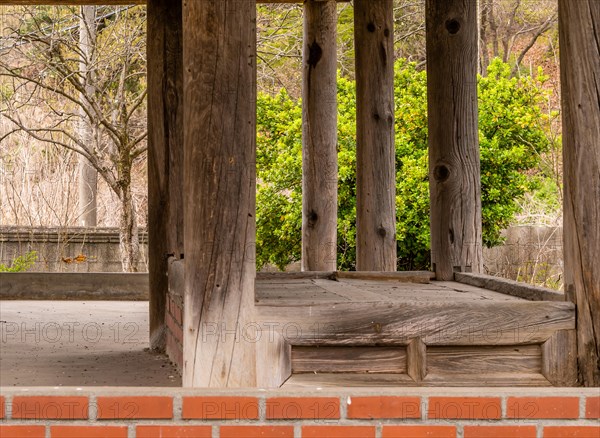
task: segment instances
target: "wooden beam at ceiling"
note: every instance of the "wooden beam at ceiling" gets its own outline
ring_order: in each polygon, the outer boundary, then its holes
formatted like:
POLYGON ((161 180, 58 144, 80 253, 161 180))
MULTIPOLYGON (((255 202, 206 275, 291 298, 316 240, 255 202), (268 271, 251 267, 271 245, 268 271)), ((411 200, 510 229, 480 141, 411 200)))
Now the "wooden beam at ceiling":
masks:
MULTIPOLYGON (((146 4, 147 0, 0 0, 0 5, 123 5, 146 4)), ((300 4, 305 2, 302 0, 257 0, 257 3, 268 4, 300 4)), ((346 3, 351 0, 335 0, 339 3, 346 3)), ((318 1, 325 1, 323 0, 315 0, 318 1)))

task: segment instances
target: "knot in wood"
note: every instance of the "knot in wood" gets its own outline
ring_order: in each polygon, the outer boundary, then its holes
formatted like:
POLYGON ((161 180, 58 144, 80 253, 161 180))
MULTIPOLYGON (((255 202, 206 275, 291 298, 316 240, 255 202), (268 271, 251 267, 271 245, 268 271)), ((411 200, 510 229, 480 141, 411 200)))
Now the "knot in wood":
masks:
POLYGON ((378 234, 383 238, 385 237, 387 233, 385 228, 382 226, 380 226, 377 231, 378 234))
POLYGON ((443 165, 439 165, 434 168, 434 179, 438 182, 442 182, 446 181, 449 177, 450 175, 450 171, 447 166, 443 165))
POLYGON ((322 53, 323 53, 322 49, 319 44, 315 41, 312 42, 314 43, 308 45, 309 49, 309 54, 307 64, 314 69, 322 57, 322 53))
POLYGON ((373 326, 376 333, 378 333, 378 334, 382 332, 382 327, 381 323, 374 323, 374 326, 373 326))
POLYGON ((367 30, 372 33, 375 32, 376 28, 375 24, 371 22, 367 24, 367 30))
POLYGON ((316 224, 318 220, 318 214, 313 210, 312 210, 308 213, 307 217, 308 221, 308 227, 313 228, 316 224))
POLYGON ((447 30, 450 34, 455 34, 459 32, 461 26, 460 22, 456 19, 450 19, 446 21, 445 26, 447 30))

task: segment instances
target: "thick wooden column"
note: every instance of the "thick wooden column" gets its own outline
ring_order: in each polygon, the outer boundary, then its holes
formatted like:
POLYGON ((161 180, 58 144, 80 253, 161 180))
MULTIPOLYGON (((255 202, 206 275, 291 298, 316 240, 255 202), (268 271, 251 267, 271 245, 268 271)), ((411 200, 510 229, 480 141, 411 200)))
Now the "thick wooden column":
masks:
POLYGON ((438 280, 452 280, 454 272, 480 272, 482 267, 482 238, 481 215, 480 166, 478 139, 477 90, 478 31, 477 22, 477 2, 470 0, 426 0, 426 32, 428 95, 428 129, 431 232, 431 249, 432 265, 438 280))
POLYGON ((600 3, 596 0, 559 0, 560 64, 562 100, 564 188, 564 259, 565 291, 568 298, 575 302, 577 310, 577 341, 580 382, 587 386, 600 386, 600 264, 598 260, 600 255, 600 3))
POLYGON ((357 105, 357 233, 356 240, 357 264, 356 269, 363 271, 396 271, 395 207, 395 158, 394 135, 394 96, 393 89, 394 71, 393 28, 393 0, 355 0, 355 38, 357 105))
POLYGON ((256 385, 255 356, 255 336, 251 333, 254 310, 255 250, 255 200, 256 50, 256 1, 220 0, 185 1, 183 6, 184 52, 184 190, 185 248, 184 349, 183 384, 187 387, 250 387, 256 385))
POLYGON ((303 102, 303 209, 302 232, 302 270, 311 271, 336 271, 337 225, 337 60, 336 39, 337 17, 335 0, 307 0, 304 7, 303 102))
POLYGON ((181 0, 148 0, 147 15, 148 116, 148 219, 150 306, 150 346, 155 349, 163 349, 165 340, 164 333, 165 308, 168 285, 167 279, 168 257, 179 259, 183 254, 183 167, 183 69, 181 0))

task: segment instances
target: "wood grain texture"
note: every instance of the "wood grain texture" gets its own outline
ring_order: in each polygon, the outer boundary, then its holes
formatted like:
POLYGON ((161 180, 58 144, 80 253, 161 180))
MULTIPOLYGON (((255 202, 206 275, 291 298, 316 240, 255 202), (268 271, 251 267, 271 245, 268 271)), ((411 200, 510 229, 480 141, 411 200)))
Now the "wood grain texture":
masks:
POLYGON ((427 0, 426 5, 426 30, 428 101, 428 128, 431 235, 431 252, 432 264, 438 280, 452 280, 454 272, 480 272, 482 268, 482 239, 479 149, 478 142, 477 89, 476 82, 478 51, 477 2, 469 0, 427 0))
POLYGON ((183 251, 183 87, 183 61, 181 0, 150 0, 147 7, 148 97, 148 241, 150 289, 149 311, 150 341, 151 348, 161 350, 165 347, 164 327, 166 298, 168 289, 168 258, 179 259, 183 251))
POLYGON ((334 0, 324 1, 307 0, 304 4, 304 26, 302 92, 302 152, 303 158, 302 175, 302 253, 301 262, 303 271, 324 271, 336 269, 337 240, 337 51, 336 43, 337 27, 337 6, 334 0))
POLYGON ((455 281, 483 288, 505 294, 533 301, 565 301, 565 296, 563 293, 550 289, 531 285, 511 280, 483 274, 469 273, 465 273, 455 272, 454 277, 455 281))
POLYGON ((577 304, 577 337, 579 370, 584 386, 600 386, 600 264, 598 258, 600 254, 600 3, 596 0, 559 0, 560 67, 562 96, 564 191, 564 222, 563 226, 565 293, 577 304))
POLYGON ((292 373, 299 373, 380 373, 397 374, 406 373, 407 365, 405 347, 364 347, 344 346, 338 347, 317 346, 313 347, 292 347, 292 373))
POLYGON ((256 363, 257 387, 264 388, 278 388, 292 375, 292 354, 291 345, 285 341, 281 335, 274 331, 267 331, 262 333, 256 345, 257 350, 256 353, 258 359, 256 363))
POLYGON ((542 370, 542 353, 539 345, 523 345, 521 346, 476 346, 454 347, 429 347, 427 351, 427 372, 433 374, 480 374, 485 375, 515 373, 532 374, 540 374, 542 370))
POLYGON ((356 235, 356 270, 361 271, 396 271, 395 204, 395 173, 393 67, 394 63, 393 36, 393 0, 354 0, 356 75, 357 174, 356 191, 357 204, 356 235))
POLYGON ((505 375, 497 374, 491 376, 470 374, 454 375, 449 379, 447 375, 441 375, 430 374, 419 384, 406 374, 367 374, 345 373, 326 373, 316 374, 307 373, 292 375, 281 388, 286 389, 306 388, 311 389, 326 388, 375 387, 390 387, 394 386, 411 387, 421 386, 432 387, 497 387, 516 386, 520 387, 541 386, 552 386, 541 374, 518 374, 510 373, 505 375))
POLYGON ((306 306, 299 301, 293 306, 256 306, 257 318, 260 324, 272 324, 291 345, 407 345, 412 339, 420 337, 426 345, 514 345, 540 343, 546 341, 556 330, 575 329, 574 306, 568 302, 489 301, 455 302, 354 302, 306 306))
POLYGON ((424 379, 427 373, 427 347, 420 338, 415 338, 407 345, 407 371, 410 377, 418 383, 424 379))
POLYGON ((343 279, 352 279, 375 280, 381 281, 382 280, 387 280, 412 283, 429 283, 430 280, 434 278, 434 273, 427 271, 412 271, 390 272, 365 271, 337 271, 334 278, 343 279))
POLYGON ((554 333, 542 346, 542 373, 554 386, 578 386, 577 359, 577 336, 575 330, 562 330, 554 333))
POLYGON ((184 192, 185 248, 184 351, 183 384, 187 387, 252 387, 256 386, 255 345, 247 329, 252 329, 254 301, 255 259, 255 197, 256 175, 255 156, 256 144, 256 6, 254 1, 218 0, 187 1, 183 5, 184 77, 184 192))

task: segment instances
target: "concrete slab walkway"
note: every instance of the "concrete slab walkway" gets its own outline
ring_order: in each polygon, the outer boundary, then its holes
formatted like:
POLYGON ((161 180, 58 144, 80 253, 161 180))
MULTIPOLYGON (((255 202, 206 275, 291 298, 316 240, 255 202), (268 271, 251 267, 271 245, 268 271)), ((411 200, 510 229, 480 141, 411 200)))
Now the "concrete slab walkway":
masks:
POLYGON ((0 301, 0 386, 181 386, 181 377, 166 356, 148 350, 148 302, 102 301, 0 301))

